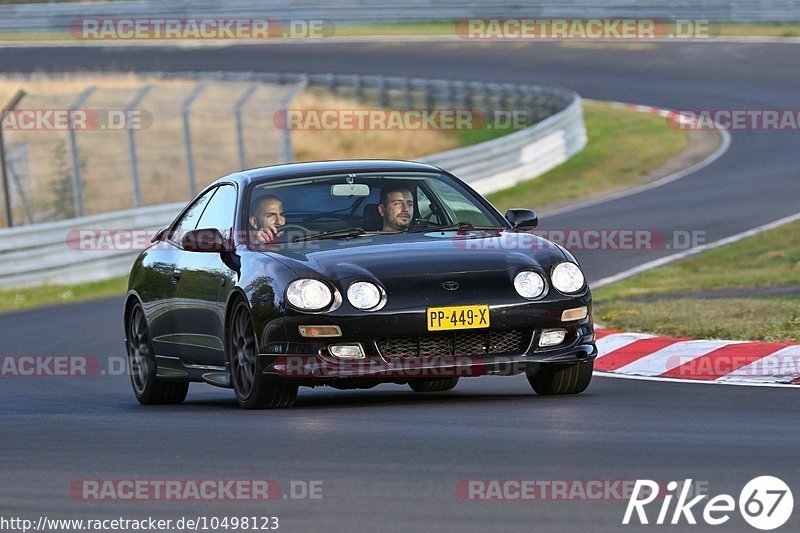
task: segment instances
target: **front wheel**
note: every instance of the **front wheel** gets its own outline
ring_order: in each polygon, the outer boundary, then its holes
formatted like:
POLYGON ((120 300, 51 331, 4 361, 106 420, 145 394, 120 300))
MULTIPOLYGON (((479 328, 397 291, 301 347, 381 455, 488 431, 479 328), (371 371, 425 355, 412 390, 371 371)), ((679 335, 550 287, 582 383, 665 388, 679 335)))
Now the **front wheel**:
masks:
POLYGON ((291 406, 296 401, 298 386, 270 379, 259 372, 257 343, 249 308, 245 301, 239 300, 234 307, 231 313, 227 337, 227 354, 232 385, 241 408, 250 409, 283 408, 291 406))
POLYGON ((126 325, 128 367, 134 392, 137 399, 142 405, 173 404, 181 404, 185 399, 188 393, 189 381, 166 381, 157 379, 157 365, 144 312, 140 304, 136 303, 131 308, 126 325))
POLYGON ((587 388, 592 378, 593 366, 593 361, 569 364, 542 364, 538 371, 532 374, 527 374, 527 378, 534 391, 540 395, 554 395, 579 394, 587 388))

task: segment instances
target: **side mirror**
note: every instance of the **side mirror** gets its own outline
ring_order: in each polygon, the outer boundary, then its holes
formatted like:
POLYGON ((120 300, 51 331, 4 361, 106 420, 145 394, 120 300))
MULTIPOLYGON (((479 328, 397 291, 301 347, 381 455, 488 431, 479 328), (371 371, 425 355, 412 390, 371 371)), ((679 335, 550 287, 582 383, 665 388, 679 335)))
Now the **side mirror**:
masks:
POLYGON ((516 208, 514 209, 510 209, 505 213, 505 217, 515 229, 535 229, 538 225, 538 217, 533 210, 527 209, 516 208))
POLYGON ((189 231, 185 233, 181 241, 182 247, 185 251, 198 252, 206 252, 219 253, 228 251, 228 246, 223 236, 218 229, 214 228, 208 229, 198 229, 189 231))
POLYGON ((156 232, 153 236, 149 242, 154 243, 162 241, 166 232, 169 228, 168 226, 163 228, 162 228, 156 232))

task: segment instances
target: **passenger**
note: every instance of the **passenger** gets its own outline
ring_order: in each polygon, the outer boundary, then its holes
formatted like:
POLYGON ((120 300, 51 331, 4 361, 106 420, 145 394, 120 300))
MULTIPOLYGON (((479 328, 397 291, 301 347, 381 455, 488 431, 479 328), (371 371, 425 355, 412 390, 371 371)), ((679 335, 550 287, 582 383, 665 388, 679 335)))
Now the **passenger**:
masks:
POLYGON ((378 206, 378 210, 383 219, 383 227, 382 231, 389 232, 398 232, 407 230, 411 224, 414 208, 414 203, 413 196, 409 189, 405 188, 400 188, 396 189, 385 189, 382 194, 381 202, 378 206))
POLYGON ((270 195, 264 197, 257 201, 248 220, 251 227, 254 231, 252 233, 252 240, 258 243, 264 244, 276 241, 283 233, 278 229, 285 225, 285 214, 282 202, 278 197, 270 195))

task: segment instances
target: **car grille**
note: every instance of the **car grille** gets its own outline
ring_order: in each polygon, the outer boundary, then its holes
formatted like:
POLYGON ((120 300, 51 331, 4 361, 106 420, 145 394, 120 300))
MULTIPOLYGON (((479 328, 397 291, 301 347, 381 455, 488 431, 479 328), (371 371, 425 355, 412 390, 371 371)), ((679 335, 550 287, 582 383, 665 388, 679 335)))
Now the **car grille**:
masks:
POLYGON ((525 352, 530 342, 532 332, 523 330, 503 330, 499 331, 465 331, 430 334, 412 337, 377 338, 376 342, 381 355, 386 358, 419 357, 452 355, 463 356, 507 354, 519 354, 525 352))

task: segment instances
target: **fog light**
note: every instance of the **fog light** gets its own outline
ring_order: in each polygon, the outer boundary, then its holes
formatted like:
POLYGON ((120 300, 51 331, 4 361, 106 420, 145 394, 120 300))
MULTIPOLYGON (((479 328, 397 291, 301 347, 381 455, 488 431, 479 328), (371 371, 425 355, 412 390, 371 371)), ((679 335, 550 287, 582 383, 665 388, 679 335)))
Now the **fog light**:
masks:
POLYGON ((542 330, 539 342, 539 347, 543 347, 554 346, 559 344, 563 342, 566 336, 567 330, 558 328, 560 329, 548 329, 542 330))
POLYGON ((586 306, 577 308, 565 310, 562 312, 561 319, 563 321, 568 321, 581 320, 585 318, 588 314, 588 308, 586 306))
POLYGON ((364 359, 365 355, 362 347, 358 342, 353 344, 341 344, 331 345, 328 347, 331 354, 340 359, 364 359))
POLYGON ((342 335, 339 326, 326 326, 302 325, 298 327, 300 335, 304 337, 339 337, 342 335))

